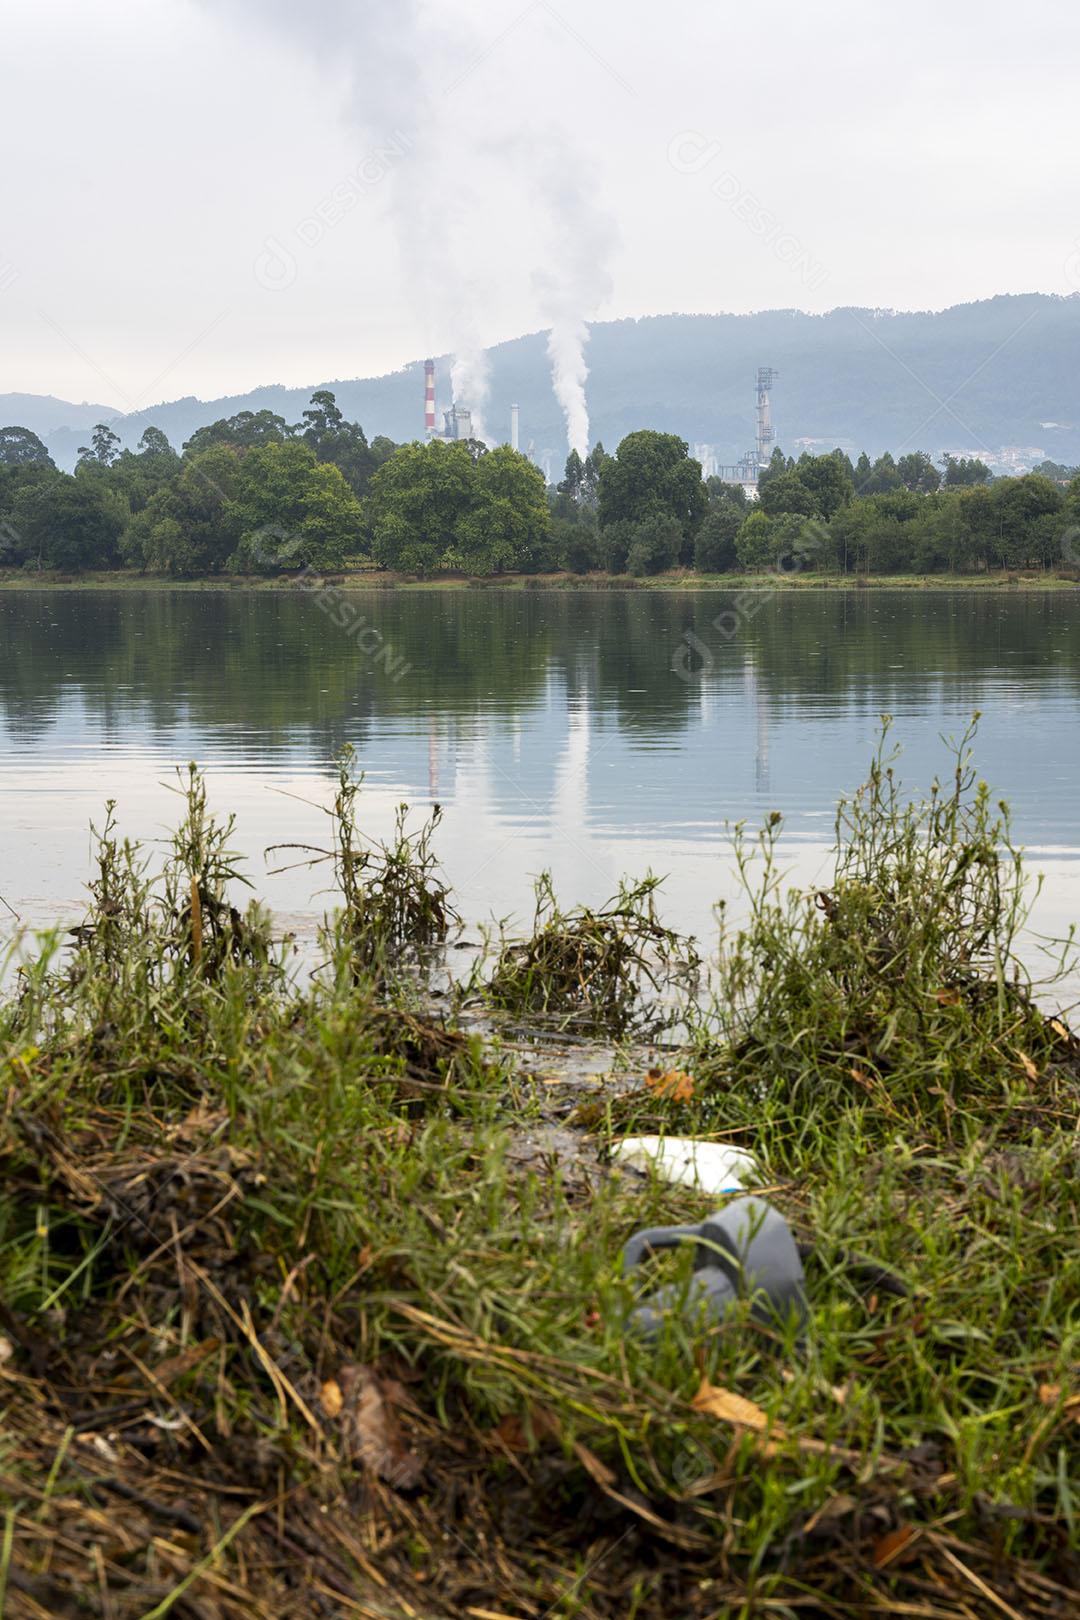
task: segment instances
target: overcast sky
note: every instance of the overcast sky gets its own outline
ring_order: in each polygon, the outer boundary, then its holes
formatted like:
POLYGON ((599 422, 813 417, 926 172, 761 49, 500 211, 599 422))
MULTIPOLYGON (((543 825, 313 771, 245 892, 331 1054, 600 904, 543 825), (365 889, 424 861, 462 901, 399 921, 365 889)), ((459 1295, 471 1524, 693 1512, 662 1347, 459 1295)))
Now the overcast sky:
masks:
POLYGON ((0 227, 0 387, 133 409, 191 392, 207 398, 278 380, 295 385, 382 372, 423 354, 491 343, 562 319, 845 305, 936 308, 1005 291, 1074 292, 1080 284, 1077 86, 1080 11, 1073 0, 1031 0, 1026 4, 776 0, 767 8, 705 0, 442 1, 292 0, 4 0, 0 100, 5 165, 0 227))

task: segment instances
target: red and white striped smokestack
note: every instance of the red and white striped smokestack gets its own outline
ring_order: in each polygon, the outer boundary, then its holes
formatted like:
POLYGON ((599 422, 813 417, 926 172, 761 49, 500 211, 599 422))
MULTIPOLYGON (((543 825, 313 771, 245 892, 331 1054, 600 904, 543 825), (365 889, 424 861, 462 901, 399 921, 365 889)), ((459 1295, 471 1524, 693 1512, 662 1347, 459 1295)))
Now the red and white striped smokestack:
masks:
POLYGON ((425 363, 425 430, 428 435, 434 435, 436 426, 435 401, 435 363, 433 359, 428 359, 425 363))

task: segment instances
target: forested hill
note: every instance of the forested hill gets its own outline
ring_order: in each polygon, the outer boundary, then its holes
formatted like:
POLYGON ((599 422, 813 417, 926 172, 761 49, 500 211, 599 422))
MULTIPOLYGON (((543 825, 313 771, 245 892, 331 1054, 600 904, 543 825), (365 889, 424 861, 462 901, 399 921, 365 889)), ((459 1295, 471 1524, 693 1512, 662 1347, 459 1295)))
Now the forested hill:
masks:
MULTIPOLYGON (((754 442, 754 378, 758 365, 771 365, 781 373, 772 399, 779 442, 790 452, 800 437, 877 453, 902 449, 993 451, 1009 446, 1039 449, 1050 459, 1074 465, 1080 458, 1080 294, 1003 296, 930 314, 842 309, 818 317, 791 310, 739 316, 672 315, 599 323, 591 329, 588 394, 594 434, 611 448, 628 432, 646 425, 714 446, 723 459, 734 459, 754 442)), ((508 437, 510 403, 521 404, 521 447, 551 453, 556 469, 567 451, 561 417, 551 391, 544 336, 538 332, 494 347, 487 433, 494 440, 508 437)), ((422 357, 414 365, 384 377, 314 383, 334 390, 341 410, 368 430, 401 441, 422 435, 422 357)), ((268 408, 295 422, 313 390, 270 386, 242 395, 208 401, 184 398, 112 421, 125 444, 133 448, 146 425, 155 424, 178 446, 198 427, 241 410, 268 408)), ((73 466, 78 446, 86 442, 84 406, 68 431, 56 429, 55 401, 49 401, 49 419, 37 426, 59 464, 73 466)), ((0 395, 0 425, 10 419, 35 428, 27 396, 20 396, 21 416, 0 395)), ((446 361, 439 364, 440 407, 448 403, 446 361)))

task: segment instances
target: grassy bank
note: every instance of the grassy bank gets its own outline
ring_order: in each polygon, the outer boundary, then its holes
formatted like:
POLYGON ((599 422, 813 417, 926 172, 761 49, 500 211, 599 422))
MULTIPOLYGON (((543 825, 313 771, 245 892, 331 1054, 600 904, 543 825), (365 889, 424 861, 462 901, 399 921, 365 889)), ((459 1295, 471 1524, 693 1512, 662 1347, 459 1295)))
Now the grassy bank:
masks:
MULTIPOLYGON (((1 1612, 6 1615, 271 1620, 281 1616, 651 1617, 1073 1614, 1080 1577, 1080 1258, 1076 1250, 1080 1042, 1035 997, 1013 953, 1026 898, 1007 823, 962 751, 942 788, 909 804, 884 753, 838 819, 835 876, 821 893, 785 895, 778 868, 778 820, 736 844, 750 902, 707 984, 691 948, 657 922, 651 885, 628 886, 606 910, 566 909, 543 887, 532 939, 496 941, 465 985, 447 987, 438 964, 454 918, 423 836, 372 851, 356 826, 363 809, 344 771, 325 846, 341 895, 315 977, 295 974, 264 913, 238 910, 228 827, 213 822, 197 777, 184 783, 188 811, 160 880, 105 825, 85 925, 29 955, 0 1013, 5 1105, 0 1137, 1 1612), (641 1128, 746 1144, 806 1255, 807 1330, 740 1311, 720 1330, 674 1312, 655 1346, 628 1327, 636 1290, 617 1259, 635 1228, 701 1218, 717 1200, 608 1169, 611 1142, 641 1128), (617 1050, 603 1085, 580 1082, 582 1041, 617 1050)), ((648 1274, 686 1280, 686 1252, 648 1274)))
MULTIPOLYGON (((1080 576, 1074 571, 997 572, 980 574, 916 574, 840 575, 807 571, 701 574, 682 569, 640 579, 624 574, 508 574, 478 577, 451 576, 423 579, 366 569, 340 571, 326 576, 327 582, 343 588, 442 592, 475 589, 584 591, 639 590, 681 591, 686 590, 762 591, 945 590, 985 592, 1072 591, 1080 588, 1080 576)), ((312 578, 216 575, 201 579, 181 579, 162 574, 111 571, 76 574, 0 570, 0 590, 76 589, 134 591, 151 589, 184 592, 211 590, 230 592, 311 590, 312 578)))

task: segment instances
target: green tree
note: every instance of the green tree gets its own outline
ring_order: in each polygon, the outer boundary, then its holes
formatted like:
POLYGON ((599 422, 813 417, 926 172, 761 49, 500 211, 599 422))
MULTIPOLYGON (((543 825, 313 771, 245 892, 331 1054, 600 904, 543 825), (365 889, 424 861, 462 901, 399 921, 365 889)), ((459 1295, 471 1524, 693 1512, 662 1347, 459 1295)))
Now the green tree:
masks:
POLYGON ((123 550, 129 562, 177 576, 211 575, 222 571, 235 549, 240 536, 240 514, 235 504, 240 482, 239 456, 224 444, 218 444, 183 459, 176 479, 156 490, 143 510, 135 516, 124 535, 123 550))
POLYGON ((969 486, 989 483, 993 476, 989 467, 978 458, 958 458, 948 453, 943 457, 945 469, 943 483, 948 488, 969 486))
POLYGON ((862 486, 861 493, 867 496, 886 494, 901 487, 903 483, 894 459, 889 452, 885 453, 875 461, 868 481, 862 486))
POLYGON ((271 443, 282 443, 289 438, 291 431, 284 418, 266 409, 255 412, 244 410, 231 417, 221 419, 197 429, 183 445, 184 455, 196 455, 217 445, 224 445, 236 450, 252 449, 271 443))
POLYGON ((727 482, 714 474, 705 481, 710 510, 719 505, 729 505, 739 512, 745 514, 748 504, 746 490, 742 484, 727 482))
POLYGON ((270 442, 247 452, 240 460, 237 495, 234 504, 240 536, 233 567, 266 571, 307 566, 322 570, 340 568, 349 557, 358 556, 364 548, 363 509, 337 466, 329 462, 318 462, 312 449, 301 441, 270 442))
POLYGON ((0 429, 0 464, 11 466, 38 465, 50 467, 54 465, 45 445, 37 435, 25 427, 10 426, 0 429))
POLYGON ((120 454, 121 442, 117 434, 110 429, 107 424, 99 423, 93 429, 90 447, 83 446, 78 450, 79 466, 88 464, 97 467, 110 467, 120 454))
POLYGON ((435 572, 455 547, 460 522, 474 505, 476 485, 476 468, 467 446, 463 442, 434 440, 426 444, 415 442, 399 447, 371 478, 366 509, 373 558, 380 566, 425 575, 435 572))
POLYGON ((817 515, 828 521, 853 498, 854 490, 853 472, 850 461, 843 451, 838 449, 826 455, 802 457, 796 469, 800 480, 814 498, 817 515))
POLYGON ((854 494, 857 498, 871 492, 869 486, 872 479, 872 466, 867 452, 862 452, 859 456, 853 472, 854 494))
POLYGON ((657 510, 648 514, 643 521, 634 527, 627 555, 627 571, 634 576, 654 575, 671 568, 678 562, 685 538, 683 526, 673 514, 657 510))
POLYGON ((793 460, 785 457, 783 452, 778 445, 774 449, 767 465, 760 469, 757 482, 759 494, 764 487, 774 479, 787 472, 793 471, 795 465, 793 460))
POLYGON ((594 516, 587 509, 571 520, 554 513, 551 519, 551 549, 555 565, 582 576, 599 566, 598 531, 594 516))
POLYGON ((897 475, 905 487, 913 492, 922 494, 933 493, 941 484, 941 475, 928 454, 920 451, 909 453, 901 457, 896 466, 897 475))
POLYGON ((154 425, 148 425, 140 437, 137 448, 139 455, 169 463, 178 470, 180 459, 174 450, 166 434, 154 425))
POLYGON ((119 560, 118 541, 127 514, 114 494, 94 482, 60 474, 22 488, 13 503, 13 521, 26 557, 37 566, 71 572, 115 567, 119 560))
POLYGON ((577 449, 572 449, 566 460, 563 479, 557 486, 558 493, 566 496, 575 504, 580 500, 585 479, 585 464, 577 449))
POLYGON ((1031 469, 1035 474, 1043 476, 1060 485, 1067 486, 1075 480, 1080 472, 1080 468, 1064 465, 1047 460, 1031 469))
POLYGON ((580 501, 586 508, 595 509, 598 503, 599 483, 604 464, 609 459, 602 442, 598 441, 585 458, 580 501))
POLYGON ((760 507, 760 503, 741 523, 734 542, 737 559, 742 568, 752 571, 764 570, 773 566, 775 559, 774 535, 775 521, 760 507))
POLYGON ((514 570, 527 570, 542 559, 550 534, 550 517, 543 475, 528 458, 506 445, 491 450, 475 463, 472 504, 458 518, 453 546, 446 553, 445 563, 471 574, 485 575, 514 570))
POLYGON ((689 457, 687 443, 676 436, 642 429, 623 438, 614 457, 604 459, 599 476, 599 520, 601 528, 627 522, 635 528, 654 515, 670 515, 679 523, 683 539, 680 560, 690 560, 693 538, 704 516, 708 502, 699 462, 689 457))
POLYGON ((1021 567, 1027 565, 1044 565, 1057 560, 1060 553, 1060 537, 1065 524, 1066 496, 1059 486, 1039 475, 1029 474, 1022 477, 997 481, 989 487, 996 537, 995 551, 1002 567, 1021 567))
POLYGON ((771 516, 790 513, 807 517, 818 516, 820 511, 815 493, 803 482, 801 474, 797 469, 778 474, 760 487, 758 503, 761 511, 771 516))
POLYGON ((693 563, 696 570, 705 573, 720 573, 734 568, 738 560, 734 542, 743 520, 739 508, 734 501, 720 499, 713 501, 695 539, 693 563))
POLYGON ((329 389, 313 392, 309 408, 303 412, 303 420, 294 431, 313 452, 318 460, 336 465, 355 494, 360 495, 365 491, 372 475, 379 464, 359 424, 347 422, 337 405, 335 396, 329 389))

